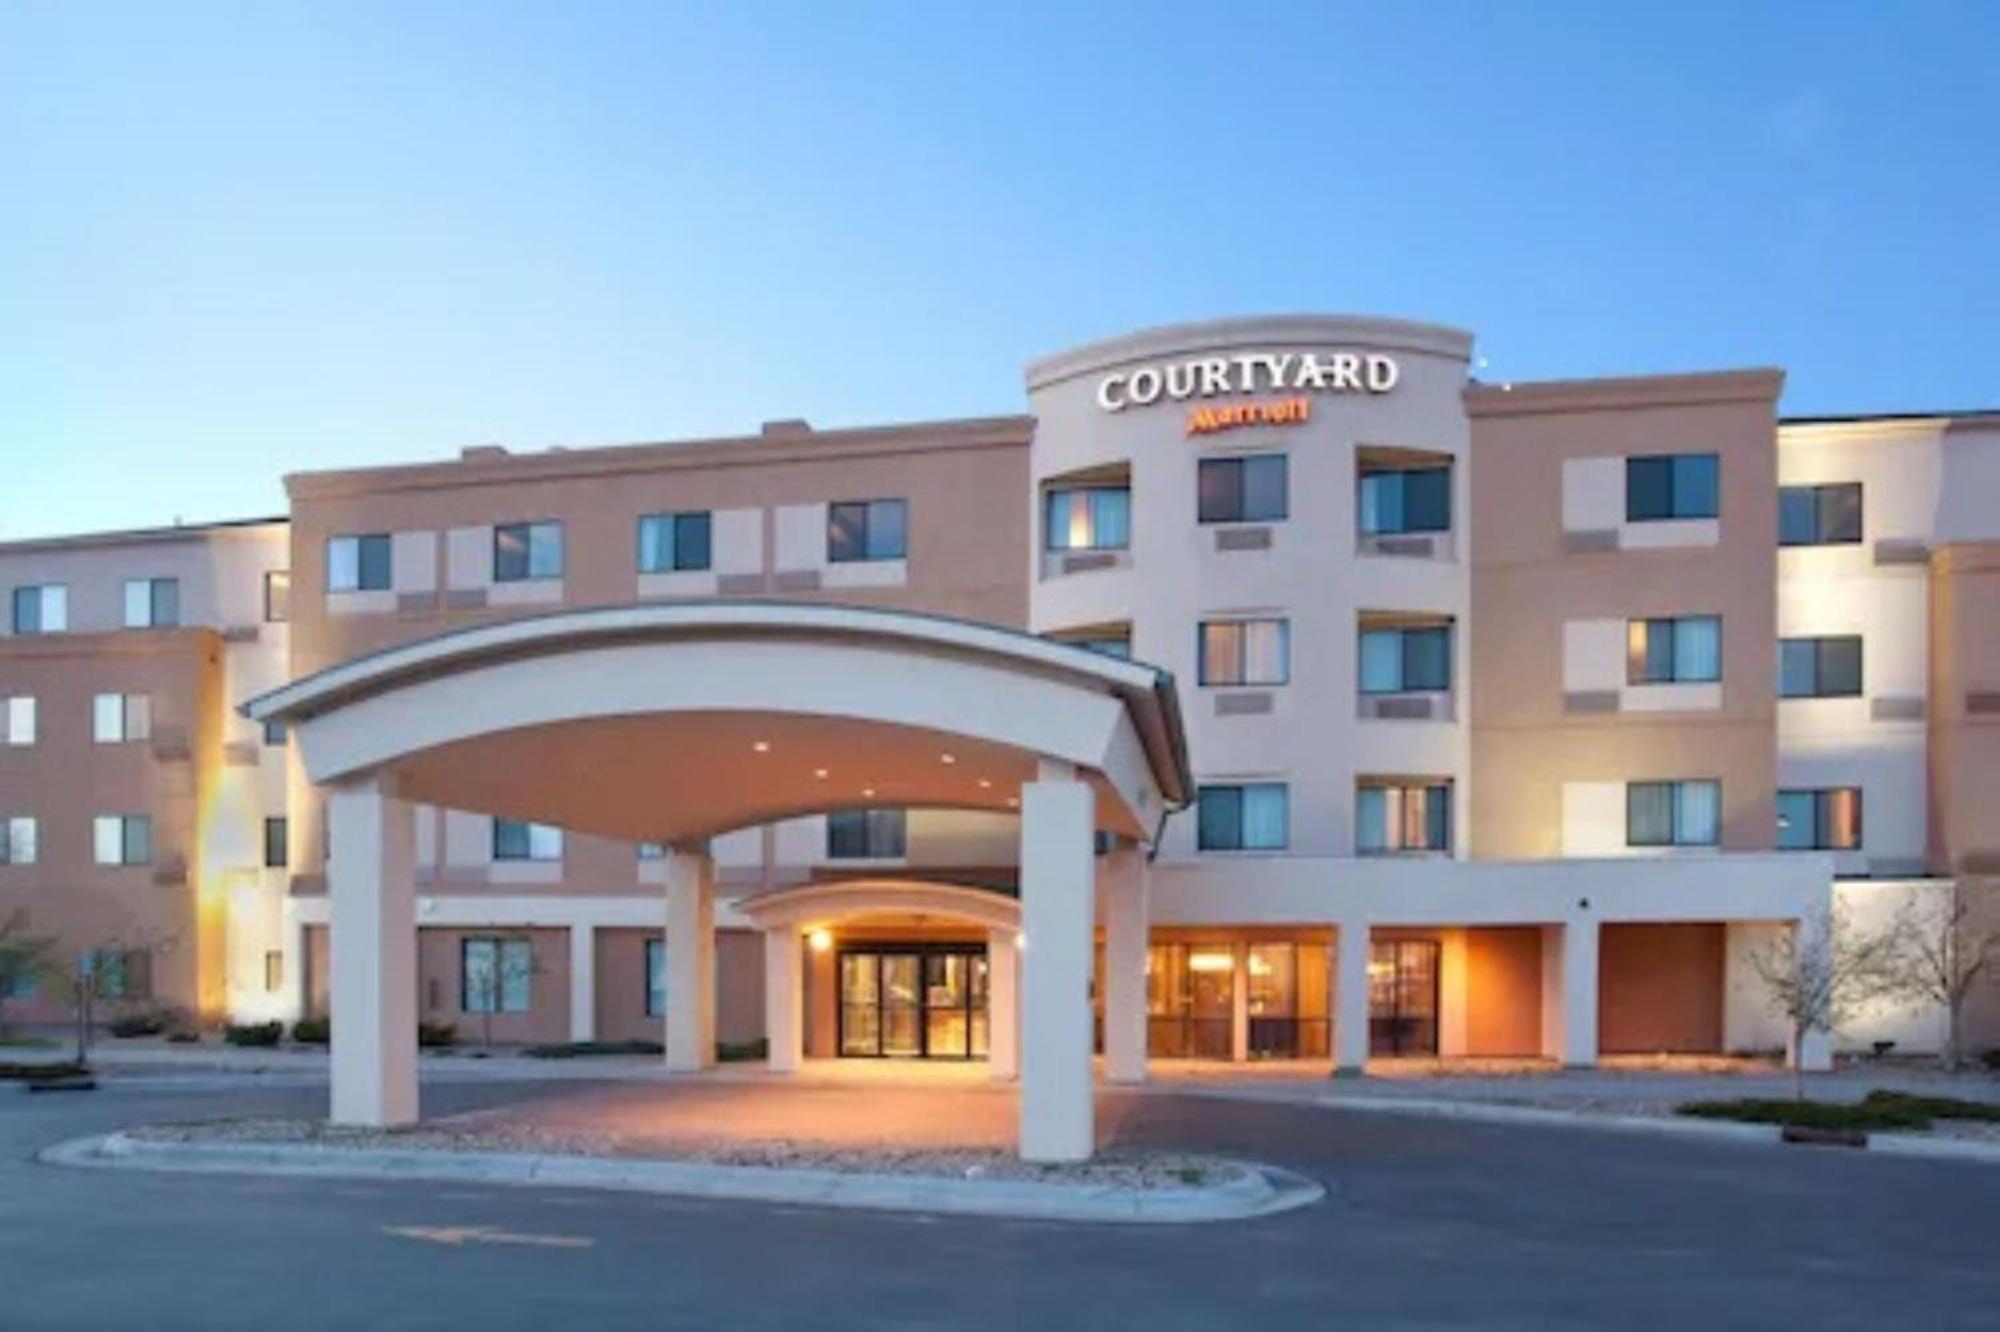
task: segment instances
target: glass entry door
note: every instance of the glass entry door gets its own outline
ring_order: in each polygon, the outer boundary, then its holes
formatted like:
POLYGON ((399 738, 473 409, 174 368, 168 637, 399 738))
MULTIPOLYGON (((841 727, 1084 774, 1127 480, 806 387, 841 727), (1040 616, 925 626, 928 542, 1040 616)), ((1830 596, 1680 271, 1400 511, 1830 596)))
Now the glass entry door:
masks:
POLYGON ((984 948, 976 945, 916 945, 842 953, 840 959, 841 988, 839 1048, 842 1056, 958 1059, 983 1058, 987 1055, 988 966, 984 948))
POLYGON ((1385 1056, 1435 1056, 1438 1050, 1439 964, 1440 944, 1433 940, 1397 940, 1371 943, 1369 968, 1370 1014, 1370 1054, 1385 1056))

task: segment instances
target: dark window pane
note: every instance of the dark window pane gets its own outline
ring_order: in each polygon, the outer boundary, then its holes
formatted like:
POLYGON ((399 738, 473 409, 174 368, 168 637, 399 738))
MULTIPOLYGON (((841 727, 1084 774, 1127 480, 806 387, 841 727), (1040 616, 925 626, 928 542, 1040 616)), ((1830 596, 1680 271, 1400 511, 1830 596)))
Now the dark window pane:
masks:
POLYGON ((1198 519, 1202 522, 1227 522, 1240 521, 1243 513, 1243 478, 1241 461, 1234 459, 1208 459, 1200 462, 1198 469, 1198 519))
POLYGON ((359 538, 359 585, 361 590, 387 590, 391 584, 391 552, 390 539, 385 533, 359 538))
POLYGON ((1242 788, 1235 786, 1200 787, 1198 794, 1198 848, 1205 850, 1231 850, 1240 848, 1242 837, 1242 788))
POLYGON ((1288 511, 1287 460, 1283 454, 1244 459, 1242 464, 1243 508, 1242 516, 1247 521, 1275 521, 1285 519, 1288 511))
POLYGON ((829 511, 828 552, 829 560, 837 562, 862 560, 866 558, 866 531, 868 523, 868 505, 864 503, 845 502, 831 505, 829 511))
POLYGON ((1673 516, 1681 519, 1717 517, 1719 511, 1718 456, 1713 454, 1674 456, 1673 497, 1673 516))
POLYGON ((264 865, 270 868, 283 868, 287 863, 287 827, 285 818, 276 817, 264 819, 264 865))
POLYGON ((1633 783, 1628 786, 1628 824, 1627 843, 1632 846, 1663 846, 1672 844, 1674 835, 1674 788, 1672 783, 1633 783))
POLYGON ((1644 662, 1643 682, 1649 683, 1668 682, 1674 679, 1674 621, 1665 619, 1645 621, 1646 648, 1644 662))
POLYGON ((1781 488, 1779 498, 1779 541, 1781 545, 1811 545, 1819 542, 1819 527, 1814 488, 1801 486, 1781 488))
POLYGON ((528 824, 513 820, 495 819, 492 826, 493 856, 495 860, 526 860, 530 854, 530 840, 528 824))
POLYGON ((711 568, 712 550, 712 532, 711 515, 705 511, 678 515, 674 524, 674 568, 683 571, 701 571, 711 568))
POLYGON ((1781 697, 1811 697, 1817 690, 1817 657, 1815 639, 1785 639, 1780 641, 1778 691, 1781 697))
POLYGON ((1670 518, 1673 512, 1673 460, 1666 457, 1628 458, 1626 480, 1626 504, 1628 521, 1642 521, 1670 518))
POLYGON ((1450 469, 1415 470, 1404 474, 1404 530, 1411 532, 1439 532, 1449 530, 1451 523, 1450 490, 1450 469))
POLYGON ((1404 676, 1403 688, 1410 691, 1444 691, 1450 689, 1450 631, 1445 627, 1405 631, 1403 647, 1404 676))
POLYGON ((1451 788, 1447 784, 1429 787, 1426 810, 1425 849, 1435 851, 1444 851, 1450 848, 1451 808, 1451 788))
POLYGON ((526 578, 528 571, 528 530, 524 524, 495 527, 494 575, 495 581, 518 581, 526 578))
POLYGON ((16 588, 12 596, 12 616, 13 632, 20 634, 30 634, 40 631, 40 597, 38 588, 16 588))
POLYGON ((1818 489, 1819 504, 1819 540, 1826 543, 1859 543, 1862 539, 1862 487, 1859 482, 1822 486, 1818 489))
POLYGON ((1862 693, 1862 670, 1861 639, 1857 637, 1838 637, 1819 640, 1817 692, 1822 697, 1857 696, 1862 693))
POLYGON ((177 579, 154 579, 151 585, 151 623, 153 627, 170 627, 179 625, 179 585, 177 579))

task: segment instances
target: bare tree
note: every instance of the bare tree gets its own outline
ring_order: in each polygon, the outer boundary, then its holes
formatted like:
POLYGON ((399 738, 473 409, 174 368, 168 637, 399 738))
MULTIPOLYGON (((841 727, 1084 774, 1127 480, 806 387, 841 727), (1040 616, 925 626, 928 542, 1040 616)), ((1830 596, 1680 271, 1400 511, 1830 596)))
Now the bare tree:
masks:
POLYGON ((7 999, 26 986, 40 981, 55 965, 55 944, 52 938, 31 933, 27 912, 18 908, 0 919, 0 1031, 5 1031, 4 1005, 7 999))
POLYGON ((1991 910, 1976 918, 1962 879, 1953 879, 1945 891, 1926 902, 1912 896, 1899 911, 1893 927, 1896 945, 1891 978, 1891 991, 1911 1003, 1942 1008, 1947 1018, 1942 1061, 1947 1070, 1956 1068, 1961 1060, 1962 1011, 1976 989, 2000 976, 2000 924, 1991 910))
POLYGON ((176 937, 169 933, 129 929, 104 932, 70 954, 64 971, 75 1022, 75 1062, 86 1063, 100 1003, 151 998, 153 965, 175 947, 176 937))
POLYGON ((1749 951, 1751 970, 1766 998, 1784 1015, 1790 1030, 1795 1098, 1804 1100, 1803 1050, 1811 1035, 1830 1036, 1850 1021, 1859 1007, 1892 991, 1898 940, 1894 931, 1868 932, 1857 926, 1848 912, 1837 906, 1829 914, 1809 916, 1790 929, 1779 930, 1749 951))
POLYGON ((504 1012, 508 996, 523 987, 532 994, 533 978, 544 971, 535 954, 532 937, 511 934, 467 941, 490 945, 491 965, 475 967, 470 964, 461 944, 463 975, 463 1004, 480 1017, 482 1045, 492 1046, 493 1023, 496 1013, 504 1012))

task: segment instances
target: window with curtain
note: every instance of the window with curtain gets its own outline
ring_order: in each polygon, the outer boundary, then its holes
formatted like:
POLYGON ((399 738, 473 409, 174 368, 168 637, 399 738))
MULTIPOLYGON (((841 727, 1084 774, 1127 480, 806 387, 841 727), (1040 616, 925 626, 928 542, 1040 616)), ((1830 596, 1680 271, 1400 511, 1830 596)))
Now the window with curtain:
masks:
POLYGON ((1781 850, 1859 850, 1862 846, 1862 791, 1856 787, 1780 790, 1777 796, 1777 847, 1781 850))
POLYGON ((1287 684, 1289 673, 1289 631, 1286 619, 1203 621, 1199 627, 1199 683, 1205 686, 1271 686, 1287 684))
POLYGON ((1683 780, 1675 781, 1630 783, 1627 788, 1627 845, 1634 847, 1714 846, 1719 845, 1720 783, 1712 780, 1683 780))
POLYGON ((1718 517, 1719 513, 1719 456, 1711 453, 1630 457, 1626 465, 1626 520, 1634 522, 1718 517))
POLYGON ((1363 473, 1360 479, 1358 507, 1360 532, 1369 535, 1437 532, 1448 531, 1451 524, 1451 471, 1449 467, 1363 473))
POLYGON ((1858 636, 1782 638, 1779 643, 1778 692, 1781 698, 1858 697, 1863 692, 1862 639, 1858 636))
POLYGON ((712 519, 709 511, 643 514, 638 520, 637 541, 637 568, 640 573, 707 571, 712 565, 712 519))
POLYGON ((1360 637, 1359 689, 1364 694, 1449 691, 1451 684, 1450 628, 1443 625, 1417 628, 1362 629, 1360 637))
POLYGON ((1362 854, 1389 854, 1407 852, 1444 852, 1450 849, 1451 807, 1449 782, 1428 783, 1365 783, 1357 789, 1356 848, 1362 854))
POLYGON ((1130 537, 1130 493, 1127 487, 1054 488, 1047 493, 1045 512, 1045 549, 1051 552, 1121 550, 1128 549, 1130 537))
POLYGON ((837 563, 902 559, 907 557, 907 504, 901 499, 839 502, 829 505, 828 560, 837 563))
POLYGON ((1203 459, 1198 464, 1198 521, 1202 523, 1264 522, 1283 521, 1288 515, 1288 466, 1285 454, 1203 459))
POLYGON ((1714 615, 1636 620, 1628 622, 1628 682, 1632 684, 1714 682, 1720 680, 1720 619, 1714 615))
POLYGON ((1283 783, 1207 784, 1197 790, 1197 849, 1222 851, 1284 849, 1288 844, 1288 789, 1283 783))
POLYGON ((1863 538, 1863 499, 1861 482, 1784 486, 1779 490, 1779 542, 1781 546, 1805 546, 1860 543, 1863 538))

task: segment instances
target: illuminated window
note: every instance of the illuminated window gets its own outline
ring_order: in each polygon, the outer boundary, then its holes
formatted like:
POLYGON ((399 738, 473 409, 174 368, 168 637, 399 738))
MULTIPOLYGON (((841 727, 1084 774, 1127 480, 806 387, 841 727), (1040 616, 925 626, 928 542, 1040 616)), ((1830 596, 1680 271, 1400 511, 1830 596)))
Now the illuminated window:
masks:
POLYGON ((1451 813, 1451 785, 1447 782, 1425 783, 1388 783, 1366 782, 1357 789, 1356 850, 1364 854, 1386 854, 1448 851, 1450 847, 1451 813))
POLYGON ((1206 686, 1284 685, 1289 676, 1288 621, 1281 619, 1205 621, 1199 625, 1199 683, 1206 686))
POLYGON ((560 579, 564 571, 564 526, 556 520, 495 526, 494 532, 493 576, 495 583, 560 579))
POLYGON ((1045 547, 1050 552, 1127 549, 1130 536, 1130 492, 1126 488, 1095 487, 1078 489, 1053 489, 1046 494, 1045 547))
POLYGON ((1712 682, 1720 680, 1720 618, 1713 616, 1688 617, 1635 620, 1628 622, 1628 684, 1712 682))
POLYGON ((1781 790, 1777 796, 1777 848, 1781 850, 1860 850, 1862 845, 1862 793, 1859 787, 1781 790))
POLYGON ((644 514, 638 521, 637 548, 638 572, 645 573, 705 571, 712 567, 712 518, 708 511, 644 514))

